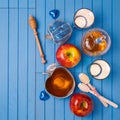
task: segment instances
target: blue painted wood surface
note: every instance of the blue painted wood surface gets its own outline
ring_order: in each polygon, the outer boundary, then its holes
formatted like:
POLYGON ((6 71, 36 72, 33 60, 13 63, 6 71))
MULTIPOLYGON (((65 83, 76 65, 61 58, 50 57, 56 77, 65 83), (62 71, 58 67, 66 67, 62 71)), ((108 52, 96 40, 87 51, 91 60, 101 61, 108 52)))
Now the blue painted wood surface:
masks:
MULTIPOLYGON (((96 87, 103 95, 119 104, 120 106, 120 79, 120 71, 119 73, 120 65, 120 14, 119 15, 120 7, 120 0, 0 0, 0 72, 0 120, 107 120, 105 119, 114 120, 120 120, 120 108, 116 109, 111 107, 105 108, 102 105, 94 96, 90 95, 94 101, 95 105, 94 112, 90 115, 84 118, 78 117, 72 114, 69 107, 69 101, 70 97, 63 99, 57 99, 51 96, 50 95, 50 99, 44 102, 39 99, 40 91, 44 90, 44 83, 47 77, 42 75, 41 73, 46 71, 46 68, 49 64, 57 62, 55 58, 55 54, 58 47, 57 45, 54 45, 52 41, 47 41, 44 37, 47 32, 48 25, 54 20, 49 16, 49 11, 55 8, 60 10, 60 14, 59 18, 68 22, 73 26, 73 18, 74 12, 80 8, 88 8, 94 11, 95 17, 95 24, 91 27, 97 27, 105 29, 110 35, 112 42, 112 44, 109 52, 103 56, 98 57, 94 58, 93 57, 89 57, 82 53, 82 59, 80 63, 74 68, 69 70, 73 73, 77 84, 79 82, 78 73, 83 72, 88 74, 88 68, 90 64, 93 60, 101 58, 107 60, 110 64, 112 68, 111 75, 107 79, 102 81, 98 81, 94 79, 91 79, 91 83, 95 85, 96 87), (46 56, 47 62, 45 65, 41 64, 41 61, 38 50, 33 33, 29 26, 28 21, 29 15, 35 16, 38 22, 38 27, 39 37, 41 41, 42 46, 46 56)), ((74 31, 72 36, 68 42, 76 45, 80 49, 80 43, 82 35, 89 29, 83 30, 78 30, 73 27, 74 31)), ((80 91, 76 87, 75 93, 80 91)))

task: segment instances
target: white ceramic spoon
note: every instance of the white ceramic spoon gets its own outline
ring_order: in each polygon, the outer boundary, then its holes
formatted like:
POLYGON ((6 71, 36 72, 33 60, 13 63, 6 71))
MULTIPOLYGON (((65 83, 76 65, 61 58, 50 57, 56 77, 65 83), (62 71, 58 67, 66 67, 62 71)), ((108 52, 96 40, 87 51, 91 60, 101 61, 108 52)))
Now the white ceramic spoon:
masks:
MULTIPOLYGON (((94 88, 90 83, 90 80, 88 76, 86 74, 82 73, 80 73, 79 76, 80 81, 85 84, 89 86, 91 90, 95 90, 95 86, 94 88)), ((105 107, 108 107, 108 104, 106 102, 99 98, 99 99, 105 107)))
POLYGON ((78 86, 79 89, 85 92, 89 92, 97 97, 101 99, 107 103, 115 108, 118 108, 118 105, 115 103, 111 101, 106 98, 104 98, 104 97, 100 95, 101 96, 96 96, 96 94, 93 94, 95 93, 91 90, 90 89, 87 85, 83 83, 79 83, 78 86))

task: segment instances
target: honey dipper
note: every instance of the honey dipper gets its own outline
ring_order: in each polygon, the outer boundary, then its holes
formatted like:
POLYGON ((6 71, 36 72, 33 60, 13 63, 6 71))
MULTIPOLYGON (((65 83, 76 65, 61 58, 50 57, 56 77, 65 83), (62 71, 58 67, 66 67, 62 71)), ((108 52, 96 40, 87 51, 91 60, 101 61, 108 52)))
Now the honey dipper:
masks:
POLYGON ((44 65, 46 62, 46 61, 44 57, 44 53, 43 53, 42 49, 39 38, 38 39, 38 34, 36 30, 37 28, 37 24, 35 18, 32 16, 30 16, 29 19, 29 24, 34 33, 38 47, 40 53, 41 59, 41 61, 44 65))

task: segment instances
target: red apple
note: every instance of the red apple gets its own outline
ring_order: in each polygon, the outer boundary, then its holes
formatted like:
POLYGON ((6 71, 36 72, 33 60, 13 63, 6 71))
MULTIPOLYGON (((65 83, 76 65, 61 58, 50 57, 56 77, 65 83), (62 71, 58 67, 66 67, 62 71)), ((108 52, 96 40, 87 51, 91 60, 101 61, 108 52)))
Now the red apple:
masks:
POLYGON ((78 48, 75 46, 71 44, 65 44, 61 46, 60 46, 57 51, 56 54, 56 58, 59 64, 67 68, 71 68, 77 65, 79 62, 81 58, 81 54, 78 48))
POLYGON ((92 99, 87 95, 85 94, 76 93, 78 94, 75 94, 71 97, 70 102, 70 108, 73 113, 78 116, 82 117, 86 116, 92 112, 93 110, 93 105, 94 107, 92 99))

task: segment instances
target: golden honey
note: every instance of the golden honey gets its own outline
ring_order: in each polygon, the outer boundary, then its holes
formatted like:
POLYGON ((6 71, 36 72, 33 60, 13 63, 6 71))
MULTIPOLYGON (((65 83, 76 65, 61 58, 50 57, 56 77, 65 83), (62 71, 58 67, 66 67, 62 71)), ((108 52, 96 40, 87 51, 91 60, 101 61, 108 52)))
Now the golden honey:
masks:
POLYGON ((57 68, 52 75, 52 76, 47 79, 46 84, 46 88, 49 93, 55 96, 59 97, 63 97, 67 96, 72 89, 74 85, 74 81, 72 76, 63 68, 61 67, 62 68, 57 68))
POLYGON ((86 33, 86 34, 83 38, 82 44, 82 48, 83 52, 91 56, 95 56, 99 55, 104 51, 106 51, 104 50, 108 47, 107 46, 106 36, 104 35, 103 34, 101 31, 95 30, 94 31, 90 31, 86 33))

